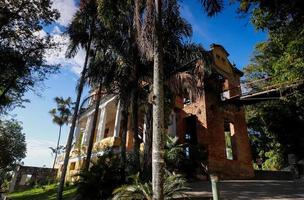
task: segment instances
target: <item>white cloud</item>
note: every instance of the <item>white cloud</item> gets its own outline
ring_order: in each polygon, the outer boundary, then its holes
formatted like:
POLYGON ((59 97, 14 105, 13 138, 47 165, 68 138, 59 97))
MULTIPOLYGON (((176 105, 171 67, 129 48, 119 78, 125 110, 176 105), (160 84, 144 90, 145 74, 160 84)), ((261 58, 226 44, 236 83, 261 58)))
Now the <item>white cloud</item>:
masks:
POLYGON ((57 22, 64 26, 67 26, 71 21, 74 14, 77 10, 77 8, 76 4, 74 0, 53 0, 53 8, 57 9, 60 13, 60 17, 57 22))
POLYGON ((207 30, 208 30, 207 25, 202 22, 204 21, 200 20, 201 21, 197 22, 197 17, 194 16, 193 11, 191 11, 191 9, 188 5, 184 3, 180 8, 181 13, 186 20, 191 23, 192 27, 194 33, 196 33, 204 40, 210 43, 214 40, 213 39, 210 34, 209 34, 207 30))
POLYGON ((69 37, 68 36, 61 33, 60 29, 59 29, 56 25, 51 33, 53 41, 59 44, 57 48, 55 49, 48 50, 45 55, 45 58, 47 62, 47 64, 54 65, 60 65, 67 68, 73 72, 79 76, 82 70, 85 56, 85 50, 83 49, 79 49, 79 50, 75 57, 71 58, 66 58, 65 55, 68 45, 69 41, 69 37))
POLYGON ((34 32, 33 34, 34 36, 38 36, 39 38, 43 38, 47 36, 47 34, 42 28, 42 30, 34 32))
POLYGON ((47 141, 49 140, 39 139, 28 139, 26 140, 27 144, 27 150, 26 157, 24 160, 24 164, 30 166, 36 166, 41 167, 45 165, 48 167, 52 167, 53 157, 51 154, 51 150, 49 148, 49 147, 53 147, 56 145, 55 142, 47 141))
POLYGON ((53 29, 51 34, 54 35, 58 34, 62 34, 62 32, 58 26, 55 26, 53 29))

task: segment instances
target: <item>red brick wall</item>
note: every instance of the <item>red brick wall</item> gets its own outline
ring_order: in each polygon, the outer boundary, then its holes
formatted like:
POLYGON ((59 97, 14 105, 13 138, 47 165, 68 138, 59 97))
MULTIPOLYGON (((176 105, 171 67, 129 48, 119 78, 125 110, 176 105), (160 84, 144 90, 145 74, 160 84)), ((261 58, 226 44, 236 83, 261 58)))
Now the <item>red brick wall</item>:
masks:
MULTIPOLYGON (((187 105, 180 109, 176 109, 177 113, 177 134, 180 139, 180 143, 184 141, 185 127, 184 119, 189 116, 194 115, 197 117, 197 138, 199 143, 206 146, 209 154, 208 156, 209 170, 211 171, 218 172, 222 178, 236 178, 240 179, 253 177, 254 173, 252 163, 251 153, 246 125, 244 109, 241 107, 237 107, 233 105, 225 105, 220 99, 220 94, 210 90, 205 90, 203 96, 191 104, 187 105), (233 124, 234 128, 233 133, 233 149, 235 156, 235 160, 228 160, 226 157, 226 150, 224 130, 224 120, 227 120, 233 124)), ((240 92, 239 88, 236 92, 240 92)), ((213 84, 211 81, 209 84, 213 84)))

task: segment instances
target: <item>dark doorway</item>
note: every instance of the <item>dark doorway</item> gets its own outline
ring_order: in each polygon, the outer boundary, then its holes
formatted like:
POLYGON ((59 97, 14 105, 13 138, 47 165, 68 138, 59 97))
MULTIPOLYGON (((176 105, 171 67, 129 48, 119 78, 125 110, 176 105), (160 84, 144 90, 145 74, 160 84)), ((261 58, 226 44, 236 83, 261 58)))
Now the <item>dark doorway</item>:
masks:
POLYGON ((196 128, 197 118, 195 115, 190 115, 192 116, 187 117, 184 119, 185 125, 185 133, 184 137, 185 145, 185 150, 186 156, 189 160, 192 156, 193 158, 193 149, 192 151, 193 146, 198 144, 197 137, 197 132, 196 128))

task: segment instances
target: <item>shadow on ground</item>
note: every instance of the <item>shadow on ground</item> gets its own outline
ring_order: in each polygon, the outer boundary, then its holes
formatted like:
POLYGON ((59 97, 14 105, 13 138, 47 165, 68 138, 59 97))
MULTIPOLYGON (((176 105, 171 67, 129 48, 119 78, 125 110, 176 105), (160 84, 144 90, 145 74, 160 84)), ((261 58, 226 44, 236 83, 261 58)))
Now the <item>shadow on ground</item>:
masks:
MULTIPOLYGON (((222 199, 230 200, 239 199, 304 199, 304 182, 294 181, 289 181, 267 180, 239 180, 235 181, 224 181, 219 183, 219 187, 222 199)), ((212 196, 210 183, 205 181, 206 182, 195 182, 191 183, 191 189, 188 193, 191 199, 199 200, 200 199, 210 199, 212 196)))

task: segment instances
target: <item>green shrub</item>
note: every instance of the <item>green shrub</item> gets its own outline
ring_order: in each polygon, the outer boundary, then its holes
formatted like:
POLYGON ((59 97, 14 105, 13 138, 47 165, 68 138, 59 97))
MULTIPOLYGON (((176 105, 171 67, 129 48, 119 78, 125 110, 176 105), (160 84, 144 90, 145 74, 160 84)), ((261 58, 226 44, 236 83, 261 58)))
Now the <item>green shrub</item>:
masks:
MULTIPOLYGON (((132 180, 131 183, 132 184, 124 185, 114 190, 113 195, 114 195, 113 199, 116 200, 152 200, 152 186, 151 182, 147 182, 143 183, 140 180, 139 174, 132 176, 131 177, 132 180)), ((185 179, 180 175, 171 173, 167 170, 166 173, 164 185, 164 199, 168 200, 178 196, 185 196, 184 191, 188 189, 186 185, 186 179, 185 179)))
POLYGON ((265 155, 267 158, 261 167, 265 170, 279 170, 283 167, 284 163, 284 161, 282 153, 279 151, 272 150, 267 152, 266 151, 265 155))
POLYGON ((97 162, 93 164, 88 172, 79 172, 79 180, 76 184, 77 188, 76 200, 97 200, 108 199, 112 195, 112 191, 121 184, 120 169, 120 160, 117 154, 115 154, 110 150, 106 150, 104 154, 98 158, 97 162))

